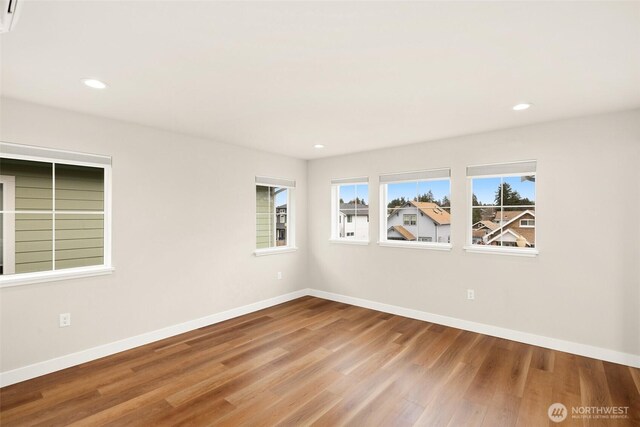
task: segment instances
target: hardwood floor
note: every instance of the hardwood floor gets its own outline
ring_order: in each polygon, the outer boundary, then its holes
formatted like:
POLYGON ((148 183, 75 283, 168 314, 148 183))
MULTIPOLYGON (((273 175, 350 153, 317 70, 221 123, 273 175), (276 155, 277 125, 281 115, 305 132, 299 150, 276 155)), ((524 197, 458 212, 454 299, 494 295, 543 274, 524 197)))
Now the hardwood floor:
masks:
POLYGON ((617 426, 640 425, 640 370, 609 363, 311 297, 304 298, 1 389, 0 394, 0 425, 210 425, 233 426, 312 425, 394 426, 415 425, 438 426, 537 426, 554 425, 617 426), (547 407, 556 401, 568 407, 593 406, 628 407, 628 419, 571 419, 571 415, 559 425, 548 420, 547 407))

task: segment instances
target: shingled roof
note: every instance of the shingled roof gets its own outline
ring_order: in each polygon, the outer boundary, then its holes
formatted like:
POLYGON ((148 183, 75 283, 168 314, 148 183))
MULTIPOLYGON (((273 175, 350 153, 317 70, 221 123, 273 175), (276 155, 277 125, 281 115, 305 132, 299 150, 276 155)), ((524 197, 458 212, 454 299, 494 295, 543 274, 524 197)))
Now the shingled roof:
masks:
POLYGON ((348 215, 365 216, 369 215, 369 205, 350 203, 340 203, 340 210, 343 214, 348 215), (357 206, 357 211, 356 209, 357 206))

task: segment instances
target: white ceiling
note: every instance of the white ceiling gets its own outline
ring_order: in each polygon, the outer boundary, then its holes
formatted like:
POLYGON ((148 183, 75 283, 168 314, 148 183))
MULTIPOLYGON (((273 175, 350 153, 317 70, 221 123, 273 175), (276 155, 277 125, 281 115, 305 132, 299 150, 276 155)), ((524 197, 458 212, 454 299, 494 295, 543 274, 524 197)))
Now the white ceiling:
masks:
POLYGON ((244 2, 126 1, 34 1, 24 3, 15 31, 0 36, 3 95, 39 103, 142 124, 307 159, 405 144, 580 115, 640 107, 640 2, 244 2), (110 85, 106 91, 88 90, 79 80, 85 77, 101 78, 110 85), (525 100, 536 105, 526 112, 513 112, 510 106, 525 100), (324 150, 313 150, 314 143, 327 145, 324 150))

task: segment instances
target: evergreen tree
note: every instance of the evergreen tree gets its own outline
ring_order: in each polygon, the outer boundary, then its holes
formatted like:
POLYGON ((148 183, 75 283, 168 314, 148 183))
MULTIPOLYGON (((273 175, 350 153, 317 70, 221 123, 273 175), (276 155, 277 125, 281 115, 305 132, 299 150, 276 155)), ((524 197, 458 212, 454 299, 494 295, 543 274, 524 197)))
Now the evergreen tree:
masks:
POLYGON ((421 202, 434 202, 434 198, 433 194, 431 190, 430 189, 427 193, 420 195, 419 194, 417 198, 414 198, 414 201, 421 202))
POLYGON ((364 205, 366 206, 365 200, 358 197, 355 197, 357 198, 352 200, 348 203, 353 204, 364 205))
POLYGON ((388 208, 400 207, 405 205, 407 202, 407 201, 403 195, 402 197, 391 200, 388 204, 388 208))
POLYGON ((495 194, 494 204, 499 205, 515 205, 520 200, 520 196, 518 192, 514 190, 509 183, 503 182, 498 188, 495 194))
POLYGON ((498 205, 512 206, 515 205, 532 205, 535 203, 530 200, 526 198, 521 197, 519 193, 511 187, 509 183, 504 182, 501 186, 499 186, 495 194, 495 204, 498 205))
POLYGON ((472 209, 472 224, 476 224, 478 222, 482 220, 482 209, 477 208, 473 208, 475 209, 472 209))

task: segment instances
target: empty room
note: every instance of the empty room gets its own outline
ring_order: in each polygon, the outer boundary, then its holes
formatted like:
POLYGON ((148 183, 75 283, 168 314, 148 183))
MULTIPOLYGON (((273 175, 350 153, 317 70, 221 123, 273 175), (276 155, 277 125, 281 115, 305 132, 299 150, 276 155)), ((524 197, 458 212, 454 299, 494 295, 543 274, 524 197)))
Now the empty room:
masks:
POLYGON ((374 1, 0 0, 0 426, 522 426, 640 426, 640 1, 374 1))

